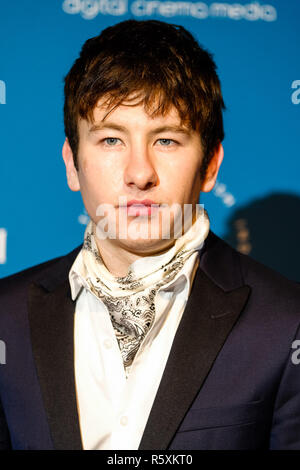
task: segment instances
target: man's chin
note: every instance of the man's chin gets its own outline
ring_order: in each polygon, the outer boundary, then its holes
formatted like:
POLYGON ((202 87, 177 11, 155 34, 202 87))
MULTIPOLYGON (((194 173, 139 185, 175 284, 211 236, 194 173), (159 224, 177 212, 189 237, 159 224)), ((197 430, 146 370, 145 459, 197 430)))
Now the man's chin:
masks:
POLYGON ((141 255, 146 255, 150 256, 153 255, 158 254, 165 251, 173 246, 175 241, 174 239, 150 239, 152 238, 146 239, 141 238, 135 239, 127 238, 125 239, 116 239, 115 241, 119 246, 127 251, 141 255))

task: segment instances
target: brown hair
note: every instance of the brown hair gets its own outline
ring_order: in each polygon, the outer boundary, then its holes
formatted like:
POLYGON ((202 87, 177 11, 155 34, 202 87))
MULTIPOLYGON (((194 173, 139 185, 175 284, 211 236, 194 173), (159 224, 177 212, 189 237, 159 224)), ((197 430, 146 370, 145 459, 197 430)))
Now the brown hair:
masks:
POLYGON ((212 55, 201 47, 194 38, 184 27, 155 20, 126 20, 103 30, 101 34, 86 41, 83 46, 80 55, 65 78, 65 94, 64 115, 65 133, 73 152, 75 165, 78 170, 77 157, 79 139, 78 132, 78 121, 79 117, 93 121, 93 111, 100 98, 107 97, 105 104, 113 107, 117 106, 134 93, 144 104, 145 110, 153 116, 166 114, 172 105, 177 109, 182 122, 200 133, 204 154, 202 172, 203 176, 214 150, 224 137, 222 110, 225 108, 222 96, 220 83, 212 55), (158 104, 153 111, 153 103, 158 104))

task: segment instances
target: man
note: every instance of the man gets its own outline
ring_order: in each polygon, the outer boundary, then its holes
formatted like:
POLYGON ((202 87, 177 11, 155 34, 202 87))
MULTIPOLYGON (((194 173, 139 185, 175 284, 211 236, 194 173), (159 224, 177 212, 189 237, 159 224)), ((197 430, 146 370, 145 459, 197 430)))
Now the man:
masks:
POLYGON ((223 157, 222 92, 213 59, 183 27, 156 21, 128 20, 106 29, 98 36, 87 41, 65 80, 65 141, 63 149, 68 185, 72 191, 80 191, 90 219, 85 232, 83 244, 67 255, 31 268, 2 280, 0 286, 0 332, 7 349, 7 364, 1 367, 0 390, 0 444, 1 448, 33 449, 300 449, 300 385, 297 352, 300 318, 300 293, 297 285, 230 247, 209 230, 208 214, 198 204, 200 191, 210 191, 214 186, 223 157))

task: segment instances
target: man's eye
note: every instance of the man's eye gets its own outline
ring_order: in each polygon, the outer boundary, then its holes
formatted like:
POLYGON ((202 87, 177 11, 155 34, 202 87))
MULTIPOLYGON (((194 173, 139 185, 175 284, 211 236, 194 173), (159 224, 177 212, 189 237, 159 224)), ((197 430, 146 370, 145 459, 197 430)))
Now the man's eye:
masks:
POLYGON ((167 139, 163 138, 162 139, 158 139, 158 140, 162 145, 163 146, 170 146, 170 144, 175 143, 175 141, 171 139, 167 139))
POLYGON ((106 138, 101 141, 107 144, 107 145, 112 146, 116 145, 116 143, 121 139, 115 138, 106 138))

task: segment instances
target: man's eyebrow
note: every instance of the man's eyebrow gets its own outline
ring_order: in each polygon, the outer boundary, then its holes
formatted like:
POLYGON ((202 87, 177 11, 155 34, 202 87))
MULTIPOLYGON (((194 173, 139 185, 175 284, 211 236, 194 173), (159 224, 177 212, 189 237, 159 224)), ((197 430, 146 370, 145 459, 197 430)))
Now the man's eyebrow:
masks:
POLYGON ((175 125, 163 125, 165 126, 160 126, 152 130, 150 133, 152 135, 165 132, 172 132, 179 133, 187 135, 190 135, 191 130, 188 128, 175 125))
MULTIPOLYGON (((153 135, 165 132, 173 132, 182 134, 186 135, 190 135, 191 130, 189 128, 176 125, 163 125, 153 129, 148 134, 153 135)), ((97 123, 91 126, 88 132, 90 134, 94 132, 96 132, 103 129, 112 129, 123 132, 127 133, 129 131, 123 126, 112 122, 109 122, 105 123, 97 123)))
POLYGON ((111 122, 109 123, 101 123, 102 122, 92 125, 88 131, 89 134, 95 132, 99 130, 106 129, 112 129, 124 132, 128 132, 127 131, 125 127, 111 122))

